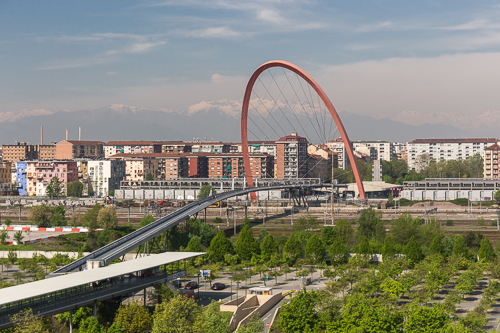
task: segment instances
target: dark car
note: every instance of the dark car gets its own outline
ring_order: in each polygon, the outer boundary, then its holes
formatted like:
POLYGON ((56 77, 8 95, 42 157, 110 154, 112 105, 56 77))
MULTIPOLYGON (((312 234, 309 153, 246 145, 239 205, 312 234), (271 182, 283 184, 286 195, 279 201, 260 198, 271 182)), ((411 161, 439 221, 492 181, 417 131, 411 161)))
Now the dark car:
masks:
POLYGON ((198 286, 197 282, 192 281, 187 283, 186 284, 184 288, 185 289, 197 289, 198 287, 198 286))
POLYGON ((171 282, 173 285, 175 287, 179 289, 182 288, 182 282, 179 280, 175 280, 171 282))
POLYGON ((226 285, 225 287, 225 284, 221 283, 214 283, 211 288, 213 290, 221 290, 225 289, 226 285))

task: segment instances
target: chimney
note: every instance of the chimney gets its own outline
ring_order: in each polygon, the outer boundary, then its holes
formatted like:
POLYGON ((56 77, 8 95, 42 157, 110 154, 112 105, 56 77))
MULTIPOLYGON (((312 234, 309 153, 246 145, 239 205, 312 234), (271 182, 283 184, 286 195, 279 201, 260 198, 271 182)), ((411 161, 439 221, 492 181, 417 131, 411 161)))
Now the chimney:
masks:
POLYGON ((41 145, 43 145, 43 126, 41 126, 41 145))
POLYGON ((68 140, 68 131, 66 128, 66 140, 68 140))
POLYGON ((79 141, 81 141, 81 127, 79 127, 79 141))

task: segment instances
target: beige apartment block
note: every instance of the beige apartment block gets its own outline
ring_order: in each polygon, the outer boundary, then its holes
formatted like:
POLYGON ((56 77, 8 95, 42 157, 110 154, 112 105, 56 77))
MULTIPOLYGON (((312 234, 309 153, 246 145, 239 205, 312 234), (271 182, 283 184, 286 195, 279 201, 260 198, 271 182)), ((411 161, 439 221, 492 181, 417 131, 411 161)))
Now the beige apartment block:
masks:
POLYGON ((157 180, 158 165, 158 160, 154 158, 129 158, 125 159, 126 167, 126 172, 125 180, 134 181, 142 181, 146 180, 148 174, 151 174, 153 176, 153 180, 157 180))
POLYGON ((500 144, 496 143, 484 149, 483 156, 484 161, 483 168, 484 168, 483 172, 484 178, 500 178, 499 165, 499 160, 500 144))
POLYGON ((64 140, 56 144, 56 154, 55 158, 58 160, 68 160, 76 158, 85 157, 103 157, 104 155, 103 148, 106 143, 99 141, 90 141, 68 140, 64 140))

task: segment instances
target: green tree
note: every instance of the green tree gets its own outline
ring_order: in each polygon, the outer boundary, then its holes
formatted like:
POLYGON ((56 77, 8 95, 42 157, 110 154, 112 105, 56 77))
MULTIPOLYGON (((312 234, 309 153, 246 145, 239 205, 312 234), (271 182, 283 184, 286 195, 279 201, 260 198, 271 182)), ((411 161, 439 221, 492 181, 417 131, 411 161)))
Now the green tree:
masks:
POLYGON ((50 227, 52 224, 52 218, 54 213, 54 209, 51 207, 45 205, 42 205, 38 206, 32 207, 29 213, 28 218, 31 222, 39 227, 50 227))
POLYGON ((108 328, 107 333, 126 333, 125 329, 117 322, 115 322, 108 328))
MULTIPOLYGON (((83 217, 82 218, 82 222, 83 226, 88 228, 92 230, 97 228, 99 227, 98 222, 98 216, 99 212, 103 207, 102 205, 96 204, 91 209, 87 210, 83 217)), ((88 234, 90 235, 93 233, 91 232, 88 234)))
POLYGON ((405 331, 410 332, 440 332, 447 327, 450 321, 449 316, 445 312, 441 304, 437 303, 431 307, 425 306, 420 306, 416 305, 411 307, 406 321, 404 327, 405 331))
POLYGON ((152 215, 148 215, 144 217, 143 217, 140 222, 139 224, 139 228, 141 228, 155 221, 155 219, 152 215))
POLYGON ((359 239, 365 237, 369 239, 374 239, 380 242, 384 241, 385 235, 385 228, 381 219, 382 213, 369 208, 362 211, 358 219, 358 226, 356 230, 356 233, 359 239))
POLYGON ((281 308, 279 325, 284 333, 306 332, 306 330, 315 331, 319 325, 318 315, 316 311, 316 306, 319 296, 314 290, 310 292, 301 292, 291 299, 288 304, 283 304, 281 308))
POLYGON ((234 249, 231 241, 226 238, 224 232, 220 231, 212 240, 209 247, 208 251, 208 255, 210 259, 214 262, 223 262, 225 254, 235 254, 234 249))
POLYGON ((283 254, 285 259, 290 266, 294 265, 297 260, 301 257, 303 252, 302 245, 300 241, 297 237, 295 233, 292 233, 285 244, 283 251, 283 254))
POLYGON ((77 180, 78 181, 69 182, 67 185, 67 196, 74 197, 81 197, 83 192, 83 188, 84 186, 81 182, 77 180))
POLYGON ((214 195, 216 193, 215 189, 211 186, 207 185, 205 185, 201 187, 198 194, 198 198, 199 200, 202 199, 209 197, 210 195, 214 195))
POLYGON ((203 318, 202 313, 202 308, 197 305, 193 300, 179 295, 168 302, 164 302, 156 307, 153 317, 154 321, 153 324, 152 333, 202 333, 203 331, 201 322, 203 318))
POLYGON ((411 237, 410 241, 408 243, 404 248, 404 252, 411 264, 412 265, 414 265, 420 262, 424 257, 420 245, 415 238, 416 237, 411 237))
POLYGON ((186 252, 201 252, 202 250, 201 246, 200 237, 196 236, 195 236, 191 238, 187 246, 184 250, 186 252))
POLYGON ((104 333, 104 328, 98 321, 95 317, 91 316, 83 320, 80 325, 79 330, 80 333, 104 333))
POLYGON ((147 330, 150 330, 152 326, 152 317, 149 312, 145 307, 139 305, 135 302, 127 305, 121 305, 117 312, 114 320, 120 324, 120 326, 124 328, 126 332, 135 333, 141 333, 147 330))
POLYGON ((22 231, 17 231, 14 235, 14 239, 17 243, 18 245, 22 243, 23 238, 24 238, 22 234, 22 231))
POLYGON ((391 279, 387 279, 380 285, 380 289, 386 294, 393 298, 397 299, 398 298, 406 292, 406 288, 398 281, 391 279))
POLYGON ((332 245, 330 246, 329 251, 330 258, 332 265, 338 266, 347 262, 349 257, 349 250, 346 245, 345 246, 340 238, 336 238, 332 245))
POLYGON ((396 219, 392 220, 390 230, 391 236, 393 237, 394 243, 405 246, 409 242, 410 238, 414 237, 420 240, 420 231, 421 219, 414 219, 409 213, 404 213, 396 219))
POLYGON ((453 248, 453 254, 459 256, 457 255, 461 255, 465 257, 468 257, 468 252, 467 245, 466 245, 464 237, 460 236, 456 237, 453 248))
POLYGON ((383 257, 384 262, 386 258, 393 257, 397 254, 394 246, 392 237, 391 236, 387 236, 384 240, 384 244, 381 251, 383 257))
POLYGON ((236 242, 236 253, 244 260, 250 260, 253 254, 260 254, 260 245, 258 241, 254 237, 251 229, 247 224, 243 229, 239 235, 236 242))
POLYGON ((18 258, 17 253, 13 250, 9 250, 8 255, 8 260, 12 265, 16 263, 18 258))
POLYGON ((456 281, 455 288, 456 291, 465 297, 465 295, 470 293, 474 290, 473 289, 477 282, 475 273, 471 271, 466 271, 459 276, 456 281))
POLYGON ((440 236, 436 236, 432 241, 432 242, 429 249, 430 253, 434 254, 438 254, 442 255, 444 252, 443 246, 442 243, 441 238, 440 236))
POLYGON ((57 178, 59 177, 53 177, 50 182, 47 186, 46 191, 47 196, 51 197, 52 198, 57 197, 55 198, 62 196, 63 194, 63 183, 57 178))
POLYGON ((115 208, 112 206, 107 206, 106 208, 100 209, 97 218, 97 222, 100 227, 106 230, 113 229, 117 227, 118 225, 118 217, 116 213, 115 208))
MULTIPOLYGON (((264 330, 265 326, 263 321, 257 313, 254 313, 246 324, 241 326, 240 327, 236 332, 237 333, 252 333, 261 332, 264 330)), ((205 332, 209 332, 211 331, 207 331, 205 332)))
POLYGON ((363 237, 359 245, 358 246, 358 254, 365 255, 370 255, 371 253, 370 245, 367 237, 363 237))
POLYGON ((230 333, 230 326, 231 312, 220 312, 220 303, 213 301, 205 308, 203 315, 203 326, 204 332, 217 333, 230 333))
POLYGON ((482 239, 480 248, 478 254, 480 260, 486 262, 491 262, 495 259, 496 255, 492 245, 487 236, 484 236, 486 237, 482 239))
POLYGON ((499 203, 500 201, 500 189, 496 191, 494 195, 494 198, 497 203, 499 203))
POLYGON ((330 246, 332 245, 336 237, 335 230, 333 227, 329 226, 323 226, 321 229, 321 241, 322 239, 324 245, 329 247, 330 246))
POLYGON ((334 229, 336 237, 340 238, 343 243, 343 244, 350 245, 353 235, 353 229, 350 222, 347 220, 342 219, 337 221, 335 226, 334 229))
POLYGON ((149 181, 155 180, 154 179, 154 178, 152 174, 153 173, 148 173, 146 176, 146 180, 149 181))
POLYGON ((42 318, 38 317, 35 317, 31 308, 25 309, 27 310, 22 310, 18 313, 9 318, 14 323, 16 323, 11 332, 16 333, 40 333, 45 332, 45 328, 43 324, 42 318))
POLYGON ((11 225, 12 223, 11 219, 9 218, 7 218, 4 222, 7 227, 11 225))
POLYGON ((0 242, 2 245, 6 245, 8 239, 10 238, 7 231, 6 230, 2 230, 0 233, 0 242))
POLYGON ((262 258, 266 261, 270 260, 272 255, 278 253, 279 247, 273 236, 269 233, 264 239, 262 242, 261 247, 261 254, 262 258))
POLYGON ((65 217, 66 212, 65 208, 63 206, 59 205, 60 206, 55 207, 53 211, 52 220, 52 225, 55 226, 65 226, 67 225, 67 221, 66 216, 65 217))
POLYGON ((326 257, 326 252, 325 247, 321 239, 315 234, 313 234, 309 239, 306 246, 305 251, 305 253, 306 257, 314 263, 320 263, 324 261, 326 257))

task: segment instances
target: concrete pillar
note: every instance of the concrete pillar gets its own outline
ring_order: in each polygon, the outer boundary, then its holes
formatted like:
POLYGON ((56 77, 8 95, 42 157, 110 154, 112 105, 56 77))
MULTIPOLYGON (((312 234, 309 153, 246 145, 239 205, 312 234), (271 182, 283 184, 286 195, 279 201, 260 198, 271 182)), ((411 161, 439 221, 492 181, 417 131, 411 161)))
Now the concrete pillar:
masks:
POLYGON ((144 288, 144 306, 146 306, 146 288, 144 288))
POLYGON ((72 333, 73 331, 72 315, 72 310, 70 310, 69 323, 69 332, 72 333))
POLYGON ((96 313, 97 309, 96 306, 96 302, 94 302, 93 307, 93 315, 95 319, 96 317, 96 313))

